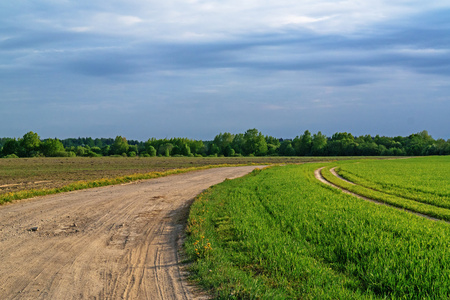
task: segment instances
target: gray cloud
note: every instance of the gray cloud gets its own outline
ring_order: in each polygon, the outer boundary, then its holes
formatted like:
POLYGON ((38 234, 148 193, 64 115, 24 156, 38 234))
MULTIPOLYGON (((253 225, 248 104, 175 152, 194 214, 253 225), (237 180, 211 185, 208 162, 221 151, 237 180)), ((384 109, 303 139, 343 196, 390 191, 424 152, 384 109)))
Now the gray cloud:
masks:
MULTIPOLYGON (((399 122, 389 122, 405 132, 408 128, 401 115, 402 106, 410 104, 421 109, 411 111, 409 118, 432 102, 438 115, 449 110, 450 40, 450 9, 434 8, 418 3, 414 12, 386 3, 376 9, 388 16, 383 19, 362 10, 359 18, 356 7, 350 6, 345 10, 323 2, 323 12, 316 7, 306 7, 289 2, 290 11, 272 1, 263 1, 261 7, 243 4, 248 10, 240 13, 232 4, 195 1, 171 7, 168 3, 136 0, 128 2, 118 1, 81 1, 56 4, 52 1, 10 5, 0 4, 0 76, 1 80, 0 123, 4 136, 22 134, 23 128, 36 126, 53 137, 54 123, 66 122, 58 134, 104 135, 115 136, 118 129, 135 134, 132 138, 144 138, 153 132, 163 131, 162 135, 177 136, 183 126, 183 134, 194 132, 203 138, 212 138, 207 134, 258 127, 286 136, 298 134, 298 128, 316 130, 335 128, 346 131, 377 128, 376 120, 384 120, 386 111, 394 109, 399 122), (355 126, 348 120, 353 115, 366 116, 371 124, 355 126), (310 13, 303 16, 294 13, 302 10, 310 13), (46 117, 32 118, 34 112, 46 117), (368 111, 377 112, 373 117, 368 117, 368 111), (372 103, 379 105, 380 109, 374 111, 372 103)), ((443 117, 434 123, 427 120, 416 124, 432 128, 421 128, 445 137, 449 122, 443 117)), ((389 128, 380 127, 380 135, 389 128)))
MULTIPOLYGON (((407 68, 417 72, 433 73, 447 75, 450 49, 450 29, 441 29, 413 30, 400 28, 387 30, 371 36, 348 37, 336 35, 321 35, 308 31, 289 31, 276 34, 270 33, 263 35, 235 36, 225 41, 211 42, 189 42, 165 43, 160 41, 149 43, 131 43, 131 47, 116 52, 110 60, 110 65, 118 64, 117 68, 112 66, 112 70, 128 69, 123 66, 128 64, 131 71, 142 72, 141 65, 153 69, 173 69, 226 68, 265 70, 269 71, 278 70, 299 70, 318 69, 331 70, 341 68, 389 66, 407 68)), ((91 59, 103 61, 110 55, 102 50, 89 54, 87 60, 91 59)), ((108 68, 103 68, 106 77, 108 73, 108 68)))
POLYGON ((135 36, 115 36, 111 34, 105 35, 89 32, 76 32, 59 29, 16 30, 10 37, 0 41, 0 51, 18 51, 17 58, 21 55, 35 57, 30 63, 57 57, 71 71, 79 72, 86 75, 103 76, 135 73, 139 74, 147 69, 234 68, 242 68, 260 70, 295 70, 349 68, 357 66, 392 66, 412 69, 413 71, 448 75, 447 67, 450 48, 450 22, 445 18, 446 12, 439 11, 416 16, 417 24, 410 21, 391 21, 391 24, 384 24, 374 33, 352 35, 348 36, 335 34, 319 34, 309 30, 287 30, 267 32, 263 34, 251 34, 233 35, 223 40, 213 41, 189 41, 167 42, 159 40, 151 41, 151 37, 141 36, 139 41, 135 36), (421 28, 412 27, 427 24, 421 28))

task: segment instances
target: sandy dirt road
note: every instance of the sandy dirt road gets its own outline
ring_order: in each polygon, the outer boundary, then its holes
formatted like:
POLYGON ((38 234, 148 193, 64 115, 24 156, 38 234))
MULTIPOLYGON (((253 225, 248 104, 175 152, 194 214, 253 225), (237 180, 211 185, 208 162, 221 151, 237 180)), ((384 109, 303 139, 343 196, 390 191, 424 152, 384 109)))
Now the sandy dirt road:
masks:
POLYGON ((217 168, 116 186, 111 186, 25 200, 0 207, 0 299, 192 299, 197 298, 185 281, 180 268, 178 252, 179 240, 182 236, 190 205, 194 197, 205 189, 224 180, 242 176, 257 167, 217 168))

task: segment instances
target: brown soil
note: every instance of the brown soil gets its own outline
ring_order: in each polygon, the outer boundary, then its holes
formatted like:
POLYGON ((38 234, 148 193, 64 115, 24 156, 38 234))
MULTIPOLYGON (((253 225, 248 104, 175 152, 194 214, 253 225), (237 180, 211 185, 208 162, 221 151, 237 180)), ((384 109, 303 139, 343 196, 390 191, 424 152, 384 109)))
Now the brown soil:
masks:
POLYGON ((194 299, 201 298, 186 282, 183 274, 178 251, 190 206, 194 197, 203 190, 228 178, 240 177, 256 168, 256 166, 211 169, 128 184, 86 190, 20 201, 0 207, 0 299, 194 299))

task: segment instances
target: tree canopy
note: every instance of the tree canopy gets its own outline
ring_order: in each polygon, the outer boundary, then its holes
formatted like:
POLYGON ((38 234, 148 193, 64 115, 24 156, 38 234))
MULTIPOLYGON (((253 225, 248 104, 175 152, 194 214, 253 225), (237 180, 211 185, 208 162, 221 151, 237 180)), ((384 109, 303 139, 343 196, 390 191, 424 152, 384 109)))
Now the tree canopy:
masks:
POLYGON ((220 133, 211 141, 192 140, 187 138, 180 138, 162 139, 150 138, 146 142, 130 140, 118 135, 115 139, 109 138, 71 138, 63 140, 56 139, 47 139, 41 140, 38 134, 31 131, 27 133, 21 138, 0 138, 0 157, 28 157, 43 156, 47 157, 60 156, 64 157, 75 156, 87 156, 91 157, 112 155, 123 156, 224 156, 322 156, 390 156, 450 155, 450 140, 439 139, 435 140, 425 130, 405 137, 389 137, 377 135, 373 137, 369 135, 355 136, 346 132, 337 132, 330 137, 325 136, 320 131, 314 134, 307 130, 293 139, 283 139, 270 136, 265 136, 255 128, 248 130, 244 133, 233 134, 228 132, 220 133))

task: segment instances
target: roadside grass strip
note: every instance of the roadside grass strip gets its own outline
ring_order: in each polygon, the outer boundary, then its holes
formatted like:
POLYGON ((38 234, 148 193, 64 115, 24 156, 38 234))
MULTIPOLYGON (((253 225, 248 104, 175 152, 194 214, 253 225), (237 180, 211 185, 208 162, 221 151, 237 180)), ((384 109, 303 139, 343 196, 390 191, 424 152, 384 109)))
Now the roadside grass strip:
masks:
MULTIPOLYGON (((406 198, 401 197, 361 186, 357 184, 351 184, 333 175, 330 171, 335 165, 325 167, 321 170, 321 174, 326 180, 343 189, 361 196, 388 204, 389 205, 404 209, 438 219, 445 221, 450 222, 450 209, 440 207, 422 202, 406 198)), ((350 180, 350 178, 346 178, 344 179, 350 180)))
POLYGON ((447 299, 450 295, 450 224, 432 221, 405 212, 358 199, 317 181, 312 174, 314 170, 327 164, 304 164, 273 167, 254 171, 245 177, 226 181, 207 190, 197 197, 191 208, 184 247, 191 263, 192 279, 203 286, 217 299, 447 299))
POLYGON ((348 180, 356 184, 381 192, 445 208, 450 208, 450 157, 446 156, 440 157, 427 157, 379 161, 381 160, 372 160, 360 161, 356 163, 340 164, 336 170, 339 175, 348 180))
POLYGON ((157 178, 171 175, 184 173, 199 170, 222 167, 232 167, 250 165, 254 164, 239 164, 235 165, 229 164, 223 164, 221 165, 212 165, 179 169, 175 169, 159 172, 140 173, 124 176, 113 178, 106 178, 90 181, 80 181, 63 186, 63 187, 47 189, 37 189, 19 191, 0 195, 0 205, 11 201, 25 199, 34 197, 54 194, 79 190, 105 186, 129 183, 134 181, 157 178))

